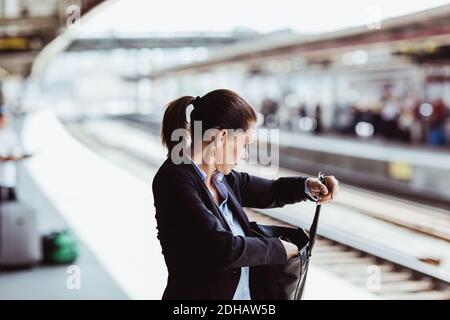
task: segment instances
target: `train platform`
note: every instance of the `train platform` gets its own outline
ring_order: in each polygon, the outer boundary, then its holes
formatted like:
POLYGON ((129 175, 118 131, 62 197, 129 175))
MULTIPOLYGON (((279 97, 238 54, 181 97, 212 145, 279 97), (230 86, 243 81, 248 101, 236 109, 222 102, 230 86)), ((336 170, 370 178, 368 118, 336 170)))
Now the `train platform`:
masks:
MULTIPOLYGON (((25 145, 36 150, 35 156, 22 164, 21 171, 19 192, 24 195, 23 200, 44 212, 50 207, 54 208, 49 218, 39 216, 41 228, 45 229, 63 222, 77 235, 83 244, 82 257, 78 262, 82 271, 86 276, 82 278, 83 289, 74 294, 65 289, 65 268, 26 270, 12 274, 0 273, 0 296, 14 298, 31 298, 35 299, 56 298, 62 299, 81 298, 92 299, 101 298, 160 299, 165 285, 167 274, 156 233, 156 228, 150 182, 157 169, 147 166, 145 173, 138 178, 117 165, 123 161, 114 151, 110 151, 116 163, 106 160, 80 143, 67 133, 63 127, 51 113, 42 112, 26 116, 19 125, 25 145), (53 214, 59 214, 58 219, 53 219, 53 214), (66 166, 57 165, 65 162, 66 166)), ((377 299, 376 296, 338 278, 332 274, 316 266, 311 266, 306 292, 305 299, 377 299)))
MULTIPOLYGON (((111 299, 118 300, 128 299, 128 297, 104 267, 102 263, 83 240, 76 239, 81 253, 75 264, 68 265, 39 265, 32 268, 26 268, 18 270, 0 270, 0 300, 36 300, 46 300, 111 299), (74 276, 80 276, 75 280, 74 276), (78 268, 73 269, 74 265, 78 268)), ((37 212, 38 216, 39 231, 42 235, 53 231, 67 228, 67 223, 61 214, 46 205, 51 205, 38 192, 37 187, 32 187, 35 200, 41 203, 37 212)))

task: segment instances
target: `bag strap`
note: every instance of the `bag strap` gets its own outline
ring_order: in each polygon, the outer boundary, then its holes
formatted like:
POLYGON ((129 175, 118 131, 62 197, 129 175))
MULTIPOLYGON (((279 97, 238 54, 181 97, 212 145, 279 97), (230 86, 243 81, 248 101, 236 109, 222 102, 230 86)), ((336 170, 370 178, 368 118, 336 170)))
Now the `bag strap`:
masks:
MULTIPOLYGON (((321 206, 319 203, 316 207, 314 218, 312 223, 310 227, 309 233, 310 241, 310 255, 314 245, 316 236, 319 218, 320 216, 321 206)), ((319 171, 318 178, 322 183, 324 183, 324 175, 320 172, 319 171)))

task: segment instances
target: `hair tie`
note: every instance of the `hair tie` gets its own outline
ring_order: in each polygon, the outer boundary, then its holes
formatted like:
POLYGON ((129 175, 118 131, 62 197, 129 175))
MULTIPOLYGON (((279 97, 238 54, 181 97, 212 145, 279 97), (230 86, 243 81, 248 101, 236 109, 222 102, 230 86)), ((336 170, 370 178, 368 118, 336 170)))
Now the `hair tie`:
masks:
POLYGON ((196 105, 199 101, 201 99, 200 96, 196 96, 198 97, 194 98, 191 103, 194 107, 194 109, 196 105))

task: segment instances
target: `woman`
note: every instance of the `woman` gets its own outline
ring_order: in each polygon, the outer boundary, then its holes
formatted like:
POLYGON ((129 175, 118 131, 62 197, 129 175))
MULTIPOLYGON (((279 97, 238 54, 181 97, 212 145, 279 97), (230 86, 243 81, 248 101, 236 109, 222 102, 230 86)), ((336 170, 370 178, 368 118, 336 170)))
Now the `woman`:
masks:
POLYGON ((262 265, 284 264, 289 259, 297 255, 298 249, 295 245, 277 238, 263 238, 252 237, 248 218, 241 207, 267 208, 279 207, 313 198, 320 203, 329 202, 338 192, 338 182, 333 176, 327 176, 325 185, 315 178, 297 177, 284 177, 272 181, 233 170, 239 161, 248 158, 247 146, 252 142, 257 119, 255 111, 243 98, 230 90, 220 89, 211 92, 200 98, 185 96, 169 103, 164 115, 161 134, 163 143, 169 149, 168 158, 161 166, 153 180, 153 190, 158 230, 158 234, 169 275, 163 299, 233 299, 246 300, 258 297, 258 290, 263 290, 262 280, 251 276, 253 268, 262 265), (189 123, 185 120, 188 105, 193 105, 189 123), (188 134, 192 145, 187 149, 186 141, 178 142, 179 138, 186 138, 188 134))

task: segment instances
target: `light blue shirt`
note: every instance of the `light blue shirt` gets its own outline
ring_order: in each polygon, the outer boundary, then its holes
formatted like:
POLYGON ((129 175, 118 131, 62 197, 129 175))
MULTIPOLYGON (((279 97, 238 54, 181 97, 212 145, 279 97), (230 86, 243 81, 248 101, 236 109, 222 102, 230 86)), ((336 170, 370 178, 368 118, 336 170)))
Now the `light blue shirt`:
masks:
MULTIPOLYGON (((223 200, 219 207, 220 210, 230 228, 232 232, 235 236, 246 236, 239 222, 235 218, 233 214, 229 209, 227 204, 228 196, 228 190, 223 182, 224 176, 222 173, 216 172, 212 175, 212 181, 217 189, 223 200)), ((241 267, 241 274, 239 282, 232 300, 251 300, 250 292, 249 279, 249 267, 241 267)), ((192 161, 193 164, 200 176, 204 180, 206 178, 206 174, 196 163, 192 161)), ((212 193, 212 192, 208 189, 212 193)))

